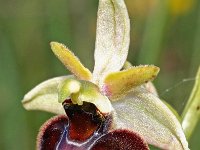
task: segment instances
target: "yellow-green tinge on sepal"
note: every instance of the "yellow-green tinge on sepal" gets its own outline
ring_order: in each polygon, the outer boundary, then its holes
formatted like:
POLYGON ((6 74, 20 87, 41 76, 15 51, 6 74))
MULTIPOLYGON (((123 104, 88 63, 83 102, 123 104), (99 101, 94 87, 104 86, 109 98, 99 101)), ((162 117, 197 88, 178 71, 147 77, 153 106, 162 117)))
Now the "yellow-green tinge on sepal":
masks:
POLYGON ((58 86, 64 81, 69 78, 72 78, 72 76, 63 76, 59 77, 56 77, 45 81, 41 83, 34 88, 25 95, 22 101, 22 103, 25 109, 30 110, 39 110, 49 112, 56 114, 65 114, 65 112, 61 103, 58 102, 58 86))

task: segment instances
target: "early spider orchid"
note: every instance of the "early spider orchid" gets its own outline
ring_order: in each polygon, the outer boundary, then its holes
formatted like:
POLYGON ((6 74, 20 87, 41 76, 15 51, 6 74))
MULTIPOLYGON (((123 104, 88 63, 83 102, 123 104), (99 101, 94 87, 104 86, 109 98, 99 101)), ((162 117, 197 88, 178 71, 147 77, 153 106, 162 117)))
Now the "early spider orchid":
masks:
POLYGON ((110 149, 115 150, 144 150, 149 149, 148 144, 153 145, 162 149, 168 149, 185 150, 189 149, 184 133, 180 124, 173 112, 159 99, 151 82, 158 75, 159 68, 153 65, 142 65, 133 67, 126 61, 128 52, 130 37, 130 24, 128 15, 124 0, 99 0, 96 41, 95 50, 95 64, 93 73, 83 66, 77 57, 66 47, 62 44, 55 42, 51 42, 51 47, 54 53, 58 58, 73 75, 57 77, 46 81, 37 86, 24 96, 22 103, 27 110, 40 110, 49 112, 59 115, 49 120, 41 127, 37 141, 37 150, 49 150, 53 149, 66 150, 106 150, 110 149))

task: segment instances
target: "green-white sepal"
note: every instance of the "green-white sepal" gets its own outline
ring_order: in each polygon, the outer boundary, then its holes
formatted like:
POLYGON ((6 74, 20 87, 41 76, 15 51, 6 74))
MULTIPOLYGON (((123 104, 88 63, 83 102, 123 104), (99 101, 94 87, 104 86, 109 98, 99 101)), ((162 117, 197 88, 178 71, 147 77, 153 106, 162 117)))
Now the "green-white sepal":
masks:
POLYGON ((39 110, 49 112, 56 114, 65 114, 65 112, 61 103, 58 102, 58 88, 59 84, 60 84, 67 79, 73 77, 71 76, 62 76, 60 77, 56 77, 43 82, 38 85, 30 91, 25 95, 22 101, 22 103, 25 109, 30 110, 39 110))
POLYGON ((126 60, 128 53, 130 37, 130 23, 126 6, 124 2, 124 0, 99 0, 99 6, 98 10, 96 38, 95 49, 95 64, 93 74, 93 82, 95 83, 101 87, 103 80, 103 79, 108 73, 119 71, 123 66, 126 60))
POLYGON ((142 135, 149 144, 153 145, 162 149, 167 149, 172 150, 170 149, 183 150, 188 150, 188 144, 180 124, 176 117, 162 101, 152 93, 148 92, 145 88, 140 86, 136 88, 125 97, 120 100, 112 102, 112 105, 116 112, 116 116, 114 118, 114 123, 117 125, 116 128, 120 128, 129 129, 137 132, 142 135))

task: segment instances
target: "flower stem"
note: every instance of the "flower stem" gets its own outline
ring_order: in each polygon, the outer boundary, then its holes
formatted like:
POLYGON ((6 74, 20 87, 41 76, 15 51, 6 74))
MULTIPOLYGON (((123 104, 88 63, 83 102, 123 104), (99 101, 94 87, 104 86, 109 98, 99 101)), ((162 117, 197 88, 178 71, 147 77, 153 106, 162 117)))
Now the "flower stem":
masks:
POLYGON ((199 68, 196 77, 195 85, 194 86, 192 92, 185 108, 182 114, 182 126, 185 134, 188 140, 191 136, 194 130, 198 123, 200 116, 200 66, 199 68))

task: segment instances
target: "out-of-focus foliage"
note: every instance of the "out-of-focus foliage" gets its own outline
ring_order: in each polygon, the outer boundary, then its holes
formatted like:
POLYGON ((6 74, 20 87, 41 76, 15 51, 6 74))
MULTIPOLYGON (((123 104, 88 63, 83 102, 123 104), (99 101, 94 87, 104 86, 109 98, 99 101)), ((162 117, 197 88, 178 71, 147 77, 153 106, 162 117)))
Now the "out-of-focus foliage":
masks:
MULTIPOLYGON (((93 70, 93 53, 95 40, 96 14, 98 1, 90 0, 48 0, 41 1, 37 0, 31 1, 25 0, 20 0, 16 1, 12 0, 0 0, 0 117, 1 121, 0 126, 0 149, 5 150, 24 150, 28 149, 35 150, 35 139, 39 128, 44 121, 52 115, 36 112, 28 112, 24 110, 21 104, 21 100, 24 94, 37 84, 49 78, 57 76, 64 75, 69 73, 54 56, 50 49, 49 45, 50 41, 58 41, 69 46, 87 67, 93 70)), ((141 64, 155 64, 161 68, 160 74, 154 82, 162 99, 164 99, 173 106, 180 114, 190 94, 194 81, 183 82, 176 84, 185 79, 195 77, 200 61, 200 1, 194 0, 125 0, 129 11, 131 22, 131 42, 128 60, 136 65, 141 64)), ((200 148, 199 138, 200 132, 200 126, 199 124, 190 141, 190 149, 197 150, 200 148)))
POLYGON ((187 13, 191 10, 192 10, 195 3, 195 0, 168 0, 168 3, 170 11, 172 15, 178 15, 176 16, 180 15, 183 15, 187 13))

